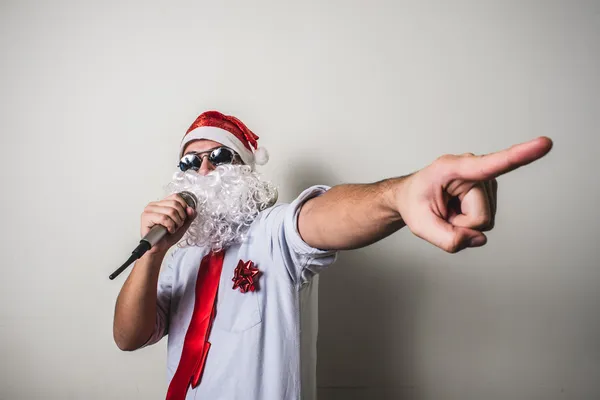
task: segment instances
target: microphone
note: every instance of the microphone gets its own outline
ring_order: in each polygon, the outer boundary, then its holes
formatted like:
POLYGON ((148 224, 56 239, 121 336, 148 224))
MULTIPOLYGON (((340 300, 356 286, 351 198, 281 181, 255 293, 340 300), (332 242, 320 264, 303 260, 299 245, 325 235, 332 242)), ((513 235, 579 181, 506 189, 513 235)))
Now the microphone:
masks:
MULTIPOLYGON (((141 239, 139 244, 133 251, 129 259, 109 276, 109 279, 112 280, 118 276, 122 272, 134 261, 140 258, 157 243, 168 233, 167 228, 158 224, 153 226, 149 232, 141 239)), ((187 203, 187 205, 195 209, 196 209, 197 199, 193 193, 186 191, 184 191, 177 194, 187 203)))

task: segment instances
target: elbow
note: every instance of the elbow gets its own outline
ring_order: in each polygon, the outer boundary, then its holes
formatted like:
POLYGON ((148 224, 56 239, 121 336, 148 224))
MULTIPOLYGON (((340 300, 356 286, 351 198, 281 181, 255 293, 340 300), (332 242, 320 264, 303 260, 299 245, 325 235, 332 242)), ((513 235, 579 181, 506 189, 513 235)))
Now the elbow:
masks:
POLYGON ((130 352, 138 349, 143 346, 136 341, 123 335, 115 328, 113 331, 113 338, 115 343, 120 350, 130 352))
POLYGON ((118 348, 122 351, 130 352, 135 350, 139 349, 139 346, 136 346, 131 343, 125 342, 127 341, 115 340, 115 342, 118 348))

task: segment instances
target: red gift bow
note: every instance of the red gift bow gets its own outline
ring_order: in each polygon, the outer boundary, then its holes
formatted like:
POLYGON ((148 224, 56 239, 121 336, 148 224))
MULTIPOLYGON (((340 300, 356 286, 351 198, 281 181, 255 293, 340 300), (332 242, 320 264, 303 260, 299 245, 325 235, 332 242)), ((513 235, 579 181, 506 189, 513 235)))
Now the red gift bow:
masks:
POLYGON ((235 289, 239 287, 241 292, 244 293, 250 291, 254 292, 257 288, 259 272, 258 268, 254 268, 254 263, 251 261, 243 262, 245 261, 240 260, 237 266, 234 271, 234 276, 232 280, 234 282, 233 289, 235 289))

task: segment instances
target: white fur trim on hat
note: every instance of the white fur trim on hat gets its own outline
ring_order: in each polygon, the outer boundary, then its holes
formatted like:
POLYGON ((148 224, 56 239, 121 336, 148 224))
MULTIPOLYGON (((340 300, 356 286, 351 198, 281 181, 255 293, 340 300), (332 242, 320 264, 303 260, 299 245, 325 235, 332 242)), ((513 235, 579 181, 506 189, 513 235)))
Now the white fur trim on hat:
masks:
POLYGON ((264 147, 258 147, 254 153, 254 157, 256 165, 265 165, 269 160, 269 155, 267 151, 264 147))
POLYGON ((226 130, 217 127, 207 126, 201 126, 186 134, 182 140, 180 147, 179 158, 181 158, 186 145, 191 141, 205 139, 214 141, 230 148, 238 153, 245 164, 251 166, 254 170, 255 158, 253 153, 245 147, 243 143, 233 134, 226 130))

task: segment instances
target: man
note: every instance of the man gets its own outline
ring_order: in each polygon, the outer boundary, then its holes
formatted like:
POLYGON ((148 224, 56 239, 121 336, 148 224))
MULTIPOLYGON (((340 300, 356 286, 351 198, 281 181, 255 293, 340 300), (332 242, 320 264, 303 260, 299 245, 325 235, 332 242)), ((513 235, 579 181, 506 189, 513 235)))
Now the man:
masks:
POLYGON ((119 349, 132 350, 155 343, 168 333, 168 399, 315 399, 316 328, 309 314, 315 294, 311 284, 315 275, 334 262, 339 251, 359 248, 375 242, 406 226, 417 236, 450 253, 484 245, 487 240, 484 232, 493 228, 496 209, 497 176, 539 159, 551 150, 552 142, 547 138, 540 138, 497 153, 481 156, 470 154, 442 156, 425 168, 410 175, 369 184, 349 184, 332 187, 316 186, 307 189, 290 204, 273 205, 276 199, 275 188, 256 173, 254 165, 266 162, 266 155, 258 146, 258 137, 236 118, 212 111, 199 116, 182 139, 180 169, 168 187, 172 195, 161 201, 150 203, 142 213, 142 237, 156 224, 164 225, 170 233, 136 263, 118 297, 115 311, 114 336, 119 349), (196 210, 189 207, 177 192, 190 191, 199 199, 196 210))

